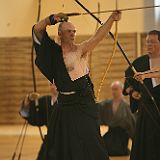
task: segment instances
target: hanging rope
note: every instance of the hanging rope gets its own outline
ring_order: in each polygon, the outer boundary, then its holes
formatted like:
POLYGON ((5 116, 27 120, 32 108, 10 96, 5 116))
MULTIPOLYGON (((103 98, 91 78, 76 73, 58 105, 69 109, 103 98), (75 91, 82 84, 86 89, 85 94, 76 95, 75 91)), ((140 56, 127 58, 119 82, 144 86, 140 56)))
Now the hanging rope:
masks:
MULTIPOLYGON (((12 160, 14 160, 16 156, 18 148, 20 147, 19 151, 18 160, 22 159, 21 158, 22 151, 23 147, 26 134, 28 126, 28 122, 26 119, 22 127, 22 129, 17 142, 15 150, 12 156, 12 160)), ((36 81, 35 73, 34 62, 34 47, 32 43, 31 52, 31 60, 32 74, 33 88, 34 92, 37 92, 36 81)), ((38 10, 37 21, 38 22, 40 18, 41 8, 41 0, 39 0, 38 10)), ((43 135, 40 126, 39 128, 40 134, 42 139, 43 139, 43 135)))
MULTIPOLYGON (((34 92, 37 92, 36 78, 35 73, 34 56, 34 46, 32 43, 31 56, 31 62, 32 70, 32 74, 33 88, 34 92)), ((39 0, 38 3, 38 8, 37 21, 35 22, 39 22, 40 18, 41 10, 41 0, 39 0)), ((44 138, 42 132, 41 127, 38 127, 40 135, 42 140, 44 140, 44 138)), ((37 100, 36 99, 35 104, 37 104, 37 100)))
MULTIPOLYGON (((37 92, 36 78, 35 73, 34 57, 34 46, 32 43, 31 54, 31 62, 32 72, 32 76, 33 88, 34 92, 37 92)), ((41 10, 41 0, 39 0, 38 7, 38 13, 36 22, 38 22, 40 18, 41 10)))

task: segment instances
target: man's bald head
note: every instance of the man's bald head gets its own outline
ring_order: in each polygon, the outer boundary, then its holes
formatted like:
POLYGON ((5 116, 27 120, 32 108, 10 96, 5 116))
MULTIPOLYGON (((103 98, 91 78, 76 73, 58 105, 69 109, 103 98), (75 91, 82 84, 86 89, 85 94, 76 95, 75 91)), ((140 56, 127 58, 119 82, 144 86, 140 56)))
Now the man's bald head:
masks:
POLYGON ((119 81, 115 81, 111 84, 111 88, 117 87, 123 89, 123 84, 119 81))
POLYGON ((120 81, 115 81, 111 84, 112 94, 113 98, 121 98, 122 97, 123 85, 120 81))
POLYGON ((75 30, 75 26, 70 22, 69 22, 63 21, 65 22, 61 22, 58 27, 58 32, 60 32, 64 30, 75 30))
POLYGON ((66 21, 62 22, 59 24, 58 30, 58 34, 60 38, 62 44, 63 43, 73 43, 73 42, 75 38, 75 33, 76 31, 74 25, 70 22, 64 22, 66 21))

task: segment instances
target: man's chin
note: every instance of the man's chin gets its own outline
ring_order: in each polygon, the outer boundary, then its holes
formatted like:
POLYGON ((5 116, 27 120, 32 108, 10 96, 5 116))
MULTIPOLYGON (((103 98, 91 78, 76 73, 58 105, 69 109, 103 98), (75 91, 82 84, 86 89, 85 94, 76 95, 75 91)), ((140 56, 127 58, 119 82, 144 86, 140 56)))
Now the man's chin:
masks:
POLYGON ((66 41, 69 43, 73 43, 74 41, 74 39, 70 39, 66 41))
POLYGON ((74 41, 75 39, 76 38, 71 38, 71 41, 74 41))

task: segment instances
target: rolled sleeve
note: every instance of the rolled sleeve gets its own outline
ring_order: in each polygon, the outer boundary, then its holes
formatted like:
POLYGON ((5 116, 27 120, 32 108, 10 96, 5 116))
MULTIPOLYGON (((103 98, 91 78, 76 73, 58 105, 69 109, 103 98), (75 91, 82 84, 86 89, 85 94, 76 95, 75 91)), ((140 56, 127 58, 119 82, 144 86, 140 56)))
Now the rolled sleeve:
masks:
POLYGON ((34 34, 34 29, 33 32, 33 41, 39 45, 41 45, 41 43, 38 39, 35 33, 34 34))

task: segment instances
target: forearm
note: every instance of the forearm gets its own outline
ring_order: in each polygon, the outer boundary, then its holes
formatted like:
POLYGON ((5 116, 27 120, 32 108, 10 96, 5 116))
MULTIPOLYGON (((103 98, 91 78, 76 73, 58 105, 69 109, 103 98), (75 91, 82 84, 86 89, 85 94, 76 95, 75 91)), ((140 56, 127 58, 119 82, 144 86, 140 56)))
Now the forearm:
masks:
POLYGON ((145 78, 160 78, 160 71, 156 71, 156 72, 144 74, 145 78))
POLYGON ((38 94, 40 93, 34 92, 27 94, 24 100, 24 104, 27 105, 31 102, 37 100, 40 95, 38 94))
POLYGON ((67 14, 66 16, 64 13, 59 13, 57 14, 52 14, 39 22, 35 25, 33 31, 34 29, 34 32, 39 40, 41 41, 43 36, 43 34, 45 31, 47 26, 54 25, 59 22, 66 21, 68 20, 67 14))
POLYGON ((83 54, 85 54, 94 49, 97 44, 108 34, 112 26, 114 21, 119 21, 121 18, 121 12, 117 11, 118 12, 113 12, 106 22, 100 27, 97 31, 89 40, 84 43, 83 48, 83 54))
POLYGON ((43 34, 45 31, 47 26, 51 24, 50 23, 49 17, 46 17, 46 18, 42 20, 35 25, 33 30, 34 30, 35 35, 36 33, 36 37, 39 38, 37 39, 41 41, 43 36, 43 34))
POLYGON ((83 51, 83 55, 89 52, 94 49, 97 44, 107 35, 111 28, 114 21, 114 20, 110 15, 110 17, 97 31, 94 36, 93 36, 88 40, 84 43, 83 51))
POLYGON ((95 35, 96 36, 94 36, 97 41, 101 41, 109 32, 112 26, 114 21, 115 21, 112 17, 111 15, 108 20, 98 29, 95 35))
POLYGON ((27 96, 24 98, 23 106, 26 106, 30 104, 31 100, 29 99, 29 95, 25 95, 27 96))
POLYGON ((150 69, 152 70, 148 70, 144 72, 143 73, 145 74, 153 72, 157 72, 160 71, 160 67, 156 67, 154 68, 150 69))
POLYGON ((141 73, 144 75, 144 78, 160 78, 160 67, 157 67, 150 70, 148 70, 144 72, 141 73))

